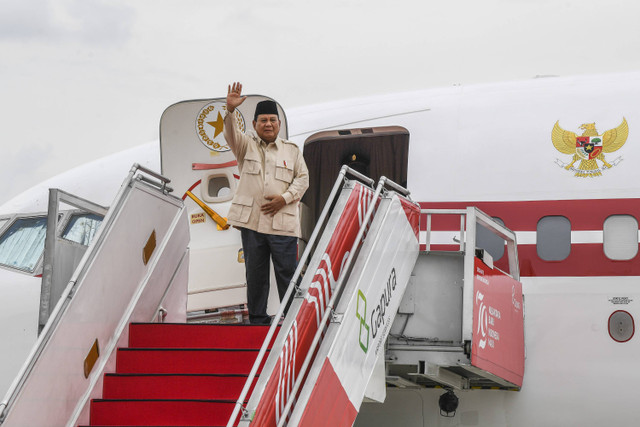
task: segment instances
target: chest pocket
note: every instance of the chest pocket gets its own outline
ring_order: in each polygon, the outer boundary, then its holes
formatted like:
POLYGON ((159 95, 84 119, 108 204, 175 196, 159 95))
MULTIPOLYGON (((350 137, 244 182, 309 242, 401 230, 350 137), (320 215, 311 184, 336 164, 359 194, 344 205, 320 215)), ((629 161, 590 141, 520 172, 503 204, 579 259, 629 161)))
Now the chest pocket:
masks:
POLYGON ((261 159, 259 154, 254 152, 248 152, 245 157, 243 163, 242 173, 253 175, 260 174, 261 172, 261 159))
POLYGON ((279 158, 276 165, 275 178, 282 181, 289 183, 293 182, 294 173, 293 164, 293 160, 289 158, 279 158))

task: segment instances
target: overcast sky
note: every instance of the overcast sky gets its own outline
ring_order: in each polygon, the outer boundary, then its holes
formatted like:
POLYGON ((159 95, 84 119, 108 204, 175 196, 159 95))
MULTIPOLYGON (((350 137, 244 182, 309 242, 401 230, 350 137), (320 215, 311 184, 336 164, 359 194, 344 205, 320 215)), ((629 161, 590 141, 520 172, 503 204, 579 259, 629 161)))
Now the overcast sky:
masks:
POLYGON ((528 79, 538 75, 571 75, 640 70, 640 3, 636 0, 439 0, 364 0, 307 2, 300 0, 234 1, 174 0, 0 0, 0 204, 42 180, 91 160, 157 139, 160 115, 167 106, 182 100, 225 96, 228 82, 242 80, 246 93, 260 93, 277 99, 285 109, 330 100, 451 85, 528 79))

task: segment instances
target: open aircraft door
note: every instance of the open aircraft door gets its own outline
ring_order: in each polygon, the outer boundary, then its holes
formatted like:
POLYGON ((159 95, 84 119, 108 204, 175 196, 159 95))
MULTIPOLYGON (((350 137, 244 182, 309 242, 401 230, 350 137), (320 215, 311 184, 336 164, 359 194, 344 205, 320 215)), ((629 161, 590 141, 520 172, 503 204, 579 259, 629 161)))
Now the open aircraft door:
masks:
MULTIPOLYGON (((226 98, 182 101, 165 109, 160 122, 161 173, 170 179, 178 197, 182 197, 188 210, 191 238, 190 245, 191 255, 189 273, 189 288, 188 311, 194 312, 242 304, 246 303, 244 261, 239 230, 226 226, 226 217, 239 180, 239 173, 236 160, 224 138, 223 122, 226 112, 226 98)), ((236 109, 235 114, 241 131, 246 132, 253 129, 252 122, 256 104, 269 98, 258 95, 249 95, 244 103, 236 109)), ((283 109, 278 105, 281 126, 279 136, 286 139, 288 134, 287 120, 283 109)), ((273 288, 269 300, 269 313, 273 314, 278 302, 277 294, 273 288)))

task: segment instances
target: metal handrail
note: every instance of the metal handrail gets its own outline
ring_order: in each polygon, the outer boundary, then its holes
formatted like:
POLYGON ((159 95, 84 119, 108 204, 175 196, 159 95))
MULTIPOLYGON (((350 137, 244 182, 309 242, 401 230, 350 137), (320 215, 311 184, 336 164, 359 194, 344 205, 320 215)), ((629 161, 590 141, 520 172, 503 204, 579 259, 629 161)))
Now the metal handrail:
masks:
POLYGON ((463 234, 464 234, 466 210, 462 209, 422 209, 420 213, 427 216, 426 233, 426 251, 430 251, 431 241, 431 223, 432 215, 436 214, 449 215, 460 215, 460 228, 459 239, 460 251, 464 251, 464 243, 463 234))
MULTIPOLYGON (((339 277, 330 300, 318 328, 293 387, 290 393, 285 407, 282 412, 280 420, 277 425, 277 427, 283 426, 292 407, 310 365, 316 349, 324 333, 330 315, 334 314, 333 310, 336 302, 347 279, 350 275, 350 270, 355 259, 357 250, 368 228, 369 223, 373 214, 377 207, 377 201, 380 196, 385 185, 395 189, 402 187, 387 178, 383 176, 379 180, 378 185, 373 196, 372 201, 368 208, 361 226, 350 251, 346 262, 343 268, 344 273, 339 277)), ((408 195, 408 191, 404 189, 403 193, 408 195)))
POLYGON ((329 211, 333 201, 337 195, 342 183, 348 174, 362 181, 372 187, 375 181, 352 169, 345 165, 341 168, 336 180, 306 247, 295 271, 280 305, 278 312, 274 317, 275 321, 271 325, 261 347, 258 355, 237 401, 227 424, 227 427, 232 427, 239 412, 243 410, 243 416, 248 416, 243 403, 251 386, 273 336, 278 325, 278 320, 283 314, 286 303, 291 297, 293 290, 298 290, 296 284, 308 259, 316 246, 320 232, 329 216, 329 211))
POLYGON ((519 280, 519 273, 517 253, 514 248, 516 244, 516 234, 512 231, 492 219, 489 215, 475 207, 470 207, 466 209, 423 209, 420 211, 421 215, 426 215, 426 237, 425 241, 426 251, 429 251, 431 246, 431 220, 433 215, 460 215, 459 243, 460 247, 459 251, 464 251, 466 242, 464 237, 465 231, 476 230, 475 224, 478 223, 505 241, 509 250, 509 274, 517 280, 519 280), (470 222, 473 222, 473 227, 470 222))

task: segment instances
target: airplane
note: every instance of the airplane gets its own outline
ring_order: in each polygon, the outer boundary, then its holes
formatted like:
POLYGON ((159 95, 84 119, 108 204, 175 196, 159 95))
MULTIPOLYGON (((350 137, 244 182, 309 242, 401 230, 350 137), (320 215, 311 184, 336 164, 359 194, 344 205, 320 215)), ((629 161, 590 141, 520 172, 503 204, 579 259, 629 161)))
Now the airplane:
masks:
MULTIPOLYGON (((635 131, 640 115, 636 100, 640 90, 640 72, 607 75, 539 78, 523 81, 451 87, 338 101, 281 111, 281 135, 295 142, 303 152, 310 171, 311 186, 301 203, 303 226, 300 254, 314 245, 316 223, 320 223, 344 164, 350 177, 369 185, 372 195, 381 176, 388 180, 384 191, 421 211, 412 278, 404 278, 402 298, 395 300, 394 321, 387 328, 369 385, 355 406, 353 425, 599 426, 605 423, 631 424, 640 414, 633 400, 634 362, 639 343, 635 335, 640 267, 638 256, 640 202, 635 172, 640 150, 635 131), (468 277, 484 283, 474 268, 500 272, 508 282, 508 311, 483 303, 484 295, 467 293, 468 277), (483 345, 500 347, 520 335, 522 342, 497 356, 505 365, 484 369, 468 363, 483 345), (478 259, 470 275, 461 267, 467 254, 478 259), (472 236, 469 218, 479 221, 477 236, 472 236), (471 308, 486 310, 479 318, 471 308)), ((4 330, 0 392, 20 388, 14 378, 47 322, 40 313, 45 270, 43 224, 47 220, 48 188, 64 190, 59 230, 66 230, 67 219, 79 214, 95 227, 106 214, 131 163, 138 162, 142 170, 157 171, 184 206, 190 231, 188 297, 184 322, 244 321, 244 267, 238 231, 224 225, 240 173, 220 131, 220 117, 225 113, 224 97, 181 102, 167 108, 160 122, 160 140, 111 156, 48 180, 0 207, 0 271, 1 313, 4 330), (39 230, 41 241, 28 266, 10 265, 3 246, 21 218, 28 221, 20 230, 39 230)), ((239 125, 250 130, 251 108, 266 96, 252 94, 239 114, 239 125)), ((371 333, 385 323, 367 314, 357 321, 371 333)), ((88 423, 86 403, 74 412, 74 423, 88 423)), ((277 315, 280 306, 272 288, 269 312, 277 315)), ((0 408, 11 416, 11 398, 5 398, 0 408)), ((295 323, 288 315, 281 327, 295 323)), ((381 301, 392 299, 390 290, 381 301)))

